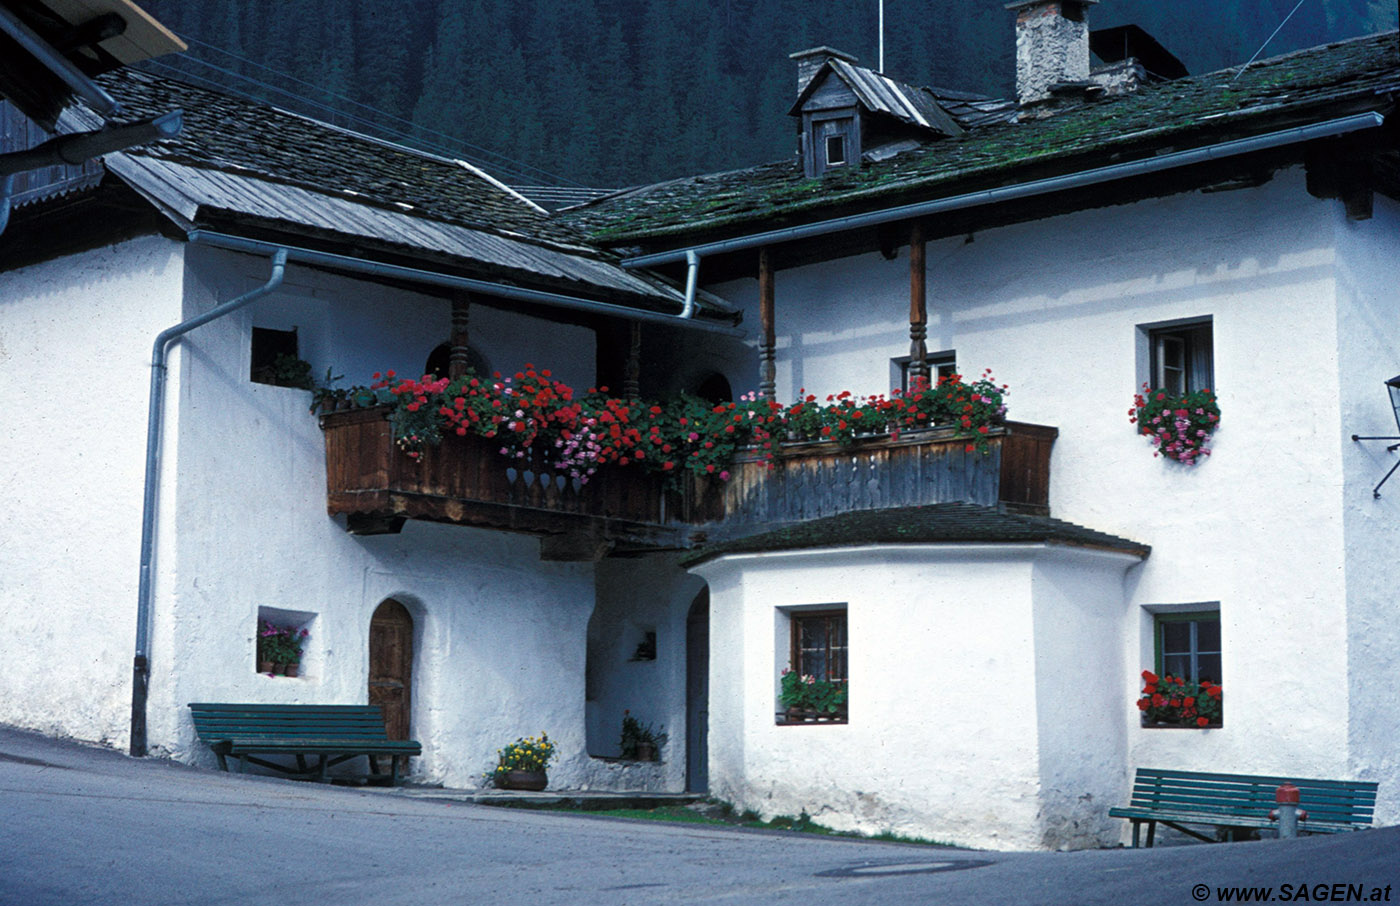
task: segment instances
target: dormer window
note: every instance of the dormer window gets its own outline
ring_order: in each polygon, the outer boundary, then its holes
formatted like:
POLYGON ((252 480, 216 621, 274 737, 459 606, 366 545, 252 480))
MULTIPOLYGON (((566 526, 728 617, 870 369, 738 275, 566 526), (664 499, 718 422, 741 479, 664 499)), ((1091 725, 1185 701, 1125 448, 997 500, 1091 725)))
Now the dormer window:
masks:
POLYGON ((826 140, 826 164, 827 168, 844 165, 846 161, 846 143, 844 135, 827 135, 826 140))
POLYGON ((857 66, 855 57, 823 46, 791 55, 798 65, 798 98, 788 114, 799 119, 798 132, 804 176, 816 177, 833 168, 857 168, 866 160, 882 160, 927 141, 960 134, 963 130, 940 105, 933 91, 898 82, 872 70, 857 66))
POLYGON ((813 116, 809 144, 815 158, 814 176, 828 169, 849 166, 858 156, 859 148, 854 111, 841 111, 841 114, 813 116))

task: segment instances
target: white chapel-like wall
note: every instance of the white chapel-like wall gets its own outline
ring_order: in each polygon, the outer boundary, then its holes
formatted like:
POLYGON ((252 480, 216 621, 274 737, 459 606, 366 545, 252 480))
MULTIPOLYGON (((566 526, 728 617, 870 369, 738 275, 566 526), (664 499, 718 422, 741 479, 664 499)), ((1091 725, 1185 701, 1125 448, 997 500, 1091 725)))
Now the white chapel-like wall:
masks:
POLYGON ((157 333, 179 321, 183 248, 176 242, 149 236, 0 273, 0 369, 14 406, 0 433, 8 510, 7 543, 0 543, 0 592, 6 614, 0 657, 8 666, 0 678, 0 722, 117 747, 129 744, 132 662, 134 653, 140 533, 151 347, 157 333))
MULTIPOLYGON (((314 272, 293 265, 283 288, 248 309, 195 331, 186 341, 182 387, 177 515, 178 587, 157 600, 158 616, 173 623, 178 662, 158 674, 152 696, 152 741, 181 758, 210 762, 207 749, 195 740, 186 714, 189 701, 366 702, 368 625, 375 608, 388 596, 405 604, 415 620, 412 733, 426 748, 415 769, 428 780, 473 787, 494 763, 495 749, 519 736, 549 732, 564 757, 550 769, 554 786, 578 785, 585 777, 583 688, 586 626, 595 599, 592 564, 542 562, 533 536, 409 521, 399 535, 353 536, 326 513, 324 444, 306 392, 249 382, 250 327, 299 328, 300 353, 320 376, 331 366, 348 384, 366 381, 374 370, 419 374, 429 352, 449 334, 448 301, 314 272), (255 629, 259 606, 313 613, 303 677, 275 678, 255 673, 255 629)), ((592 332, 473 306, 473 335, 494 367, 509 371, 529 361, 548 362, 568 381, 592 377, 592 332)), ((186 300, 187 316, 265 281, 267 259, 198 250, 190 255, 186 300)))
MULTIPOLYGON (((1123 785, 1137 765, 1248 772, 1296 771, 1324 777, 1349 775, 1345 714, 1349 695, 1339 420, 1333 226, 1340 203, 1308 196, 1303 171, 1295 167, 1255 190, 1183 194, 1070 214, 929 243, 929 350, 955 349, 960 372, 975 379, 987 367, 1009 388, 1009 418, 1057 426, 1050 501, 1054 516, 1152 545, 1152 555, 1129 581, 1129 604, 1121 619, 1121 716, 1129 734, 1123 785), (1139 325, 1206 317, 1213 321, 1215 380, 1223 416, 1212 456, 1194 469, 1157 458, 1127 419, 1140 380, 1139 325), (1220 606, 1224 649, 1225 725, 1221 730, 1166 731, 1137 728, 1138 671, 1153 664, 1150 608, 1190 605, 1220 606)), ((874 253, 777 273, 778 399, 790 402, 801 387, 815 394, 888 391, 891 358, 908 355, 908 253, 891 262, 874 253)), ((709 288, 744 307, 749 324, 757 321, 756 284, 747 279, 709 288)))
MULTIPOLYGON (((1400 675, 1400 606, 1397 602, 1396 564, 1400 557, 1400 478, 1392 476, 1375 498, 1372 491, 1398 459, 1385 448, 1396 441, 1350 442, 1350 435, 1389 436, 1400 434, 1383 382, 1400 373, 1400 261, 1393 248, 1400 231, 1400 204, 1377 194, 1372 220, 1350 223, 1337 210, 1334 222, 1338 241, 1337 286, 1337 330, 1341 362, 1341 433, 1343 450, 1343 506, 1346 543, 1349 744, 1351 776, 1379 782, 1376 823, 1400 824, 1400 712, 1392 678, 1400 675)), ((1302 639, 1306 656, 1311 656, 1311 642, 1302 639)))

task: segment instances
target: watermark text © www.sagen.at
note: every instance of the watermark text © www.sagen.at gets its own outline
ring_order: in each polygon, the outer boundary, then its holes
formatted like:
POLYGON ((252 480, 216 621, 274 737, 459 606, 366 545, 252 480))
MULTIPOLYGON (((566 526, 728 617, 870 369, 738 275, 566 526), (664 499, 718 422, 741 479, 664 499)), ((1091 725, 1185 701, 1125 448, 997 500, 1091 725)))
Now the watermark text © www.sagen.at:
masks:
POLYGON ((1192 898, 1199 902, 1215 901, 1224 903, 1231 902, 1392 902, 1392 885, 1378 886, 1350 883, 1300 883, 1296 884, 1282 884, 1275 887, 1212 887, 1205 884, 1197 884, 1192 887, 1192 898))

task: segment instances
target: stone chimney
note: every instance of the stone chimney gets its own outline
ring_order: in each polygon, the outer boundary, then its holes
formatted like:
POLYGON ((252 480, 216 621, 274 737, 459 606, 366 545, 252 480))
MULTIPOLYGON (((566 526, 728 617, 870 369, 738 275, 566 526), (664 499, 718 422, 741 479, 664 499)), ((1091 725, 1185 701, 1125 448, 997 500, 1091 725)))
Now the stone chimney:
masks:
POLYGON ((853 64, 857 62, 857 58, 851 55, 827 46, 820 46, 790 54, 790 59, 796 61, 798 70, 797 75, 797 95, 801 94, 817 71, 830 59, 837 58, 853 64))
POLYGON ((1090 82, 1089 28, 1087 18, 1088 8, 1099 0, 1016 0, 1005 6, 1016 13, 1017 96, 1021 106, 1038 104, 1051 98, 1057 86, 1071 86, 1090 82))

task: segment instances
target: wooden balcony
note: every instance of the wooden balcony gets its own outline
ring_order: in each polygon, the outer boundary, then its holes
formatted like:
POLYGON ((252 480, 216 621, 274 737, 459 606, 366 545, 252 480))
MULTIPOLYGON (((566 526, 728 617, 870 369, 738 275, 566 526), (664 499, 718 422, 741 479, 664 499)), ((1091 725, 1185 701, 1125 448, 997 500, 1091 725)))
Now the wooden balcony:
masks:
POLYGON ((937 428, 902 434, 897 440, 885 437, 867 439, 845 448, 829 443, 784 444, 771 469, 758 455, 742 458, 731 471, 731 479, 715 492, 723 499, 718 507, 703 495, 699 514, 724 525, 718 535, 729 537, 750 532, 742 528, 804 521, 849 512, 961 501, 1036 515, 1049 514, 1050 453, 1059 430, 1052 427, 1010 422, 993 430, 986 453, 966 450, 967 441, 955 438, 952 428, 937 428))
POLYGON ((852 511, 960 501, 1037 514, 1048 514, 1049 462, 1057 428, 1010 422, 990 434, 988 453, 972 452, 947 428, 863 440, 845 449, 831 443, 785 444, 771 466, 756 454, 739 457, 728 481, 698 480, 669 491, 660 479, 632 469, 600 474, 583 487, 552 471, 516 467, 483 438, 450 436, 415 461, 394 445, 386 408, 332 412, 321 417, 327 456, 328 512, 346 517, 350 531, 365 534, 397 531, 406 519, 419 519, 535 534, 542 537, 542 555, 551 559, 594 559, 610 551, 682 549, 708 539, 729 538, 774 526, 852 511))
POLYGON ((320 416, 326 442, 328 510, 331 515, 346 515, 350 532, 372 534, 397 531, 405 519, 418 519, 537 534, 545 538, 544 556, 559 559, 592 559, 604 546, 682 547, 682 523, 671 512, 682 505, 682 494, 663 490, 662 480, 634 470, 616 472, 580 487, 558 473, 517 468, 498 452, 498 445, 477 436, 447 436, 439 447, 426 447, 420 460, 411 458, 394 443, 387 408, 335 412, 320 416))

